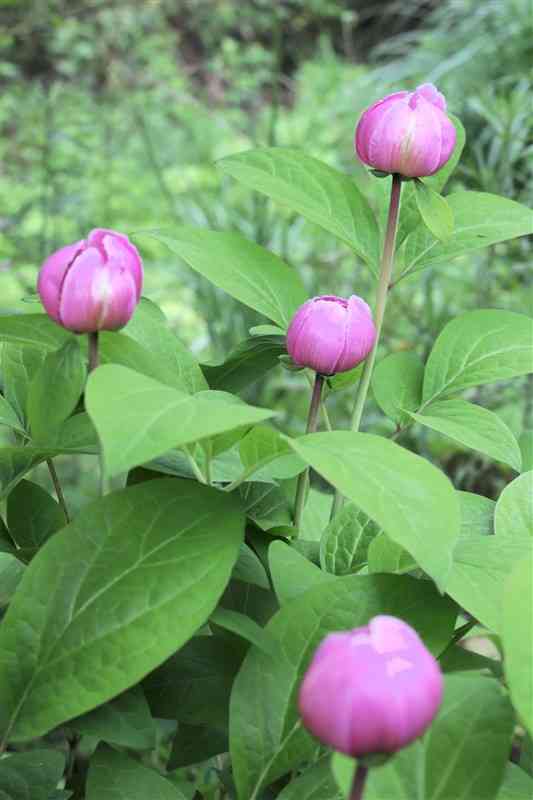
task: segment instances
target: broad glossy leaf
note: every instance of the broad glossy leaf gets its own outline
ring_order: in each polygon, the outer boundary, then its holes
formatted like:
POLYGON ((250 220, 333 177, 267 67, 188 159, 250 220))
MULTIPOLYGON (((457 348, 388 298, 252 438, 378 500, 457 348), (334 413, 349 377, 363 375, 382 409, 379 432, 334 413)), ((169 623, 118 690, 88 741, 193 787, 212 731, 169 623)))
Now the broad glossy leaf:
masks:
POLYGON ((240 486, 240 495, 243 501, 247 514, 262 531, 269 531, 279 528, 290 529, 293 523, 292 512, 292 506, 283 490, 276 485, 261 483, 251 482, 240 486))
POLYGON ((459 491, 458 494, 461 512, 461 536, 480 535, 489 535, 494 533, 494 522, 495 502, 483 496, 471 493, 459 491))
POLYGON ((268 553, 271 576, 278 601, 282 605, 296 597, 317 583, 322 583, 333 579, 333 576, 324 572, 295 550, 291 546, 280 540, 276 540, 270 545, 268 553))
POLYGON ((252 308, 286 329, 294 312, 308 298, 298 274, 273 253, 235 233, 210 231, 205 229, 184 227, 175 229, 171 236, 154 234, 155 238, 195 270, 239 301, 252 308))
POLYGON ((54 444, 65 421, 75 410, 83 390, 86 378, 86 368, 78 341, 73 339, 67 341, 60 349, 47 354, 41 366, 32 379, 29 386, 27 402, 27 414, 33 441, 37 444, 54 444))
POLYGON ((477 310, 461 315, 447 324, 437 339, 426 364, 423 391, 424 405, 462 391, 470 387, 503 380, 533 372, 533 320, 524 315, 508 311, 492 310, 477 310))
POLYGON ((5 398, 0 394, 0 425, 4 425, 17 431, 17 432, 24 433, 24 428, 15 411, 5 398))
POLYGON ((144 750, 156 748, 156 727, 146 700, 140 686, 136 686, 131 689, 85 715, 69 721, 68 726, 80 734, 89 736, 101 741, 127 748, 144 750))
POLYGON ((370 544, 380 529, 372 520, 352 503, 347 503, 333 520, 328 524, 323 533, 320 544, 320 560, 322 568, 328 572, 337 575, 351 574, 358 571, 367 561, 368 549, 370 544))
POLYGON ((416 569, 416 563, 411 555, 402 547, 388 537, 383 530, 377 537, 372 540, 368 549, 368 569, 370 573, 393 573, 402 574, 416 569))
POLYGON ((495 530, 498 535, 503 534, 507 536, 533 536, 533 470, 522 474, 505 487, 496 504, 495 513, 495 530))
POLYGON ((91 759, 87 780, 86 800, 147 800, 151 798, 159 800, 184 800, 183 795, 179 789, 154 770, 148 768, 125 754, 100 745, 91 759))
POLYGON ((239 442, 239 453, 244 469, 243 476, 257 480, 289 479, 295 476, 305 469, 306 465, 299 457, 295 455, 286 438, 274 428, 266 425, 257 425, 239 442))
POLYGON ((131 337, 115 332, 108 332, 100 334, 100 357, 101 363, 109 363, 121 365, 186 393, 190 393, 187 383, 183 381, 175 370, 170 371, 165 363, 149 350, 131 337))
POLYGON ((500 633, 502 624, 502 601, 505 582, 517 562, 532 552, 533 537, 526 537, 473 535, 466 538, 461 538, 455 546, 453 568, 446 587, 447 591, 460 606, 464 608, 482 624, 494 632, 500 633))
POLYGON ((334 235, 347 244, 376 271, 379 260, 379 234, 375 218, 364 196, 357 187, 353 178, 339 172, 320 161, 298 150, 287 148, 272 147, 248 151, 227 157, 218 162, 218 166, 225 172, 251 188, 265 194, 274 200, 294 210, 334 235))
POLYGON ((390 613, 403 618, 416 628, 432 650, 438 653, 447 643, 452 632, 456 613, 454 605, 447 598, 440 596, 430 581, 419 581, 406 576, 381 575, 377 576, 350 576, 335 578, 319 584, 283 606, 267 626, 267 630, 279 640, 279 655, 275 660, 255 649, 250 650, 235 681, 230 708, 230 736, 234 775, 240 800, 249 800, 257 786, 265 785, 308 760, 316 750, 316 741, 299 725, 296 705, 296 696, 301 678, 317 645, 328 632, 366 624, 376 614, 390 613))
POLYGON ((27 447, 8 447, 0 448, 0 499, 4 499, 17 484, 32 468, 46 459, 57 454, 55 450, 43 450, 36 448, 25 446, 27 447))
POLYGON ((425 407, 423 413, 410 413, 411 417, 420 424, 443 434, 468 447, 510 466, 519 473, 521 468, 521 454, 519 446, 511 430, 494 412, 461 399, 451 399, 433 402, 425 407))
POLYGON ((239 556, 232 572, 232 579, 250 583, 268 590, 270 586, 266 571, 260 560, 251 547, 244 543, 240 546, 239 556))
POLYGON ((415 411, 420 407, 422 400, 422 388, 424 372, 424 365, 419 356, 413 351, 392 353, 377 364, 372 377, 372 390, 376 401, 385 414, 397 423, 402 426, 410 422, 409 411, 415 411))
POLYGON ((227 608, 219 607, 210 615, 210 622, 244 639, 264 652, 270 655, 274 654, 277 648, 277 644, 275 639, 252 619, 246 615, 227 608))
POLYGON ((291 781, 278 795, 277 800, 342 800, 342 796, 333 776, 330 765, 330 755, 325 755, 317 762, 313 764, 300 775, 291 781))
POLYGON ((439 470, 428 462, 392 442, 370 434, 336 431, 307 435, 291 442, 296 452, 327 480, 366 513, 395 541, 407 550, 417 562, 440 586, 444 585, 450 570, 452 549, 459 533, 460 519, 459 505, 453 486, 439 470))
POLYGON ((232 350, 225 360, 219 364, 202 364, 202 370, 211 388, 237 393, 256 382, 279 364, 279 355, 285 352, 284 340, 279 337, 265 336, 256 336, 245 340, 232 350))
POLYGON ((487 193, 463 191, 449 194, 446 199, 452 211, 455 222, 453 234, 446 242, 439 242, 422 222, 408 235, 401 248, 402 272, 416 272, 434 264, 443 264, 458 256, 470 253, 497 243, 533 233, 533 216, 526 206, 500 196, 487 193))
POLYGON ((243 404, 230 403, 218 393, 203 392, 193 397, 119 365, 104 365, 90 374, 85 395, 87 410, 101 439, 107 475, 120 473, 162 454, 171 447, 179 447, 245 425, 251 425, 272 416, 273 412, 243 404))
POLYGON ((0 341, 14 343, 20 345, 28 345, 48 350, 55 350, 62 346, 68 339, 74 339, 74 335, 55 323, 45 314, 21 314, 0 316, 0 341))
POLYGON ((31 382, 40 369, 46 357, 48 350, 41 348, 28 346, 7 342, 2 346, 2 368, 3 386, 6 398, 16 413, 22 424, 23 431, 27 428, 27 412, 28 396, 31 382))
POLYGON ((65 758, 63 754, 55 750, 36 749, 25 752, 11 753, 0 761, 0 800, 48 800, 56 787, 62 776, 65 764, 65 758))
POLYGON ((508 763, 503 781, 497 796, 497 800, 530 800, 533 795, 533 779, 524 770, 512 763, 508 763))
POLYGON ((50 494, 40 486, 30 481, 22 480, 9 495, 7 502, 7 521, 10 534, 22 551, 24 561, 30 560, 47 539, 66 524, 63 510, 50 494))
POLYGON ((524 430, 519 438, 519 443, 522 455, 522 468, 524 472, 527 471, 533 470, 533 430, 524 430))
POLYGON ((25 567, 23 563, 13 554, 9 552, 0 551, 0 608, 4 608, 9 603, 23 576, 25 567))
POLYGON ((0 712, 0 729, 4 737, 18 741, 38 737, 66 720, 91 710, 136 683, 189 639, 211 614, 230 576, 243 535, 243 514, 235 497, 189 481, 162 479, 132 486, 86 506, 76 520, 46 543, 28 567, 0 628, 0 689, 3 702, 0 712))
POLYGON ((529 557, 520 561, 506 581, 503 593, 502 636, 505 658, 504 662, 507 683, 515 706, 522 722, 533 736, 533 602, 533 557, 530 553, 529 557))
POLYGON ((454 217, 452 209, 444 197, 434 190, 424 181, 415 180, 415 196, 418 208, 423 221, 430 232, 435 238, 442 242, 447 242, 453 234, 454 226, 454 217))

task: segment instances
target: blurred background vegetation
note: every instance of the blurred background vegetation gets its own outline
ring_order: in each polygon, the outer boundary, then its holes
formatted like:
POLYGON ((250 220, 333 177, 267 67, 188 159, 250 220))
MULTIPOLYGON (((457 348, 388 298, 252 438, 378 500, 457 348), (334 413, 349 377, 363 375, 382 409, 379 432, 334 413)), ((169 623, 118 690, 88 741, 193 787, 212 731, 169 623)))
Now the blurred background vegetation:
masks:
MULTIPOLYGON (((132 236, 144 254, 147 295, 162 306, 178 336, 204 361, 221 360, 258 319, 170 256, 141 231, 186 223, 239 232, 277 252, 302 275, 310 293, 361 294, 372 302, 373 286, 369 275, 348 249, 326 233, 218 173, 217 158, 266 143, 298 147, 359 179, 372 198, 373 183, 353 157, 353 131, 362 108, 387 92, 432 80, 447 96, 450 110, 461 118, 468 132, 465 154, 446 191, 463 188, 493 192, 533 205, 533 0, 279 0, 0 0, 0 149, 0 308, 3 313, 35 311, 31 297, 39 264, 53 249, 83 237, 94 226, 116 228, 132 236)), ((485 306, 532 313, 531 242, 520 239, 431 270, 401 283, 394 292, 384 332, 383 352, 415 348, 424 358, 440 329, 457 313, 485 306)), ((494 497, 510 476, 507 470, 420 428, 405 434, 402 442, 441 464, 459 487, 494 497)), ((297 434, 303 427, 308 398, 304 379, 277 368, 248 394, 251 401, 281 409, 280 425, 297 434)), ((476 390, 471 398, 498 412, 517 435, 533 426, 533 384, 515 381, 510 389, 495 385, 476 390)), ((92 460, 59 464, 73 504, 91 493, 92 460)), ((347 390, 330 397, 331 413, 338 427, 346 426, 352 395, 347 390)), ((369 402, 364 429, 386 432, 391 426, 369 402)))

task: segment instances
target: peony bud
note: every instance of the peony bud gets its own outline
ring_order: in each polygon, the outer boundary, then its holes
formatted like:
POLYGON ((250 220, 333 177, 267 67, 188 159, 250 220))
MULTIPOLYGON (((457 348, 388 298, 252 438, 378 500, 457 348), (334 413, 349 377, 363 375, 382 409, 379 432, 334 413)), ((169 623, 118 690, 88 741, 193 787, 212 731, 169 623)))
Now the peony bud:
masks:
POLYGON ((357 155, 363 163, 385 173, 396 173, 409 178, 429 176, 438 171, 449 159, 454 149, 456 138, 456 129, 446 113, 446 102, 444 96, 431 84, 420 85, 412 94, 406 91, 394 93, 375 103, 363 113, 356 130, 355 145, 357 155))
POLYGON ((336 750, 356 758, 372 754, 392 754, 423 734, 435 716, 442 700, 443 681, 439 666, 413 629, 401 620, 390 616, 377 616, 365 627, 328 635, 318 647, 301 685, 299 695, 299 709, 304 724, 315 737, 336 750))
POLYGON ((47 314, 64 328, 79 333, 121 329, 129 321, 140 298, 143 280, 143 268, 140 256, 136 248, 125 235, 107 229, 95 229, 89 233, 88 238, 62 248, 50 255, 41 268, 38 279, 37 289, 47 314))
POLYGON ((294 363, 303 367, 309 367, 322 375, 331 375, 350 370, 366 358, 373 346, 376 334, 370 309, 364 300, 353 294, 348 300, 334 296, 323 296, 310 299, 297 310, 290 324, 287 335, 287 350, 294 363))

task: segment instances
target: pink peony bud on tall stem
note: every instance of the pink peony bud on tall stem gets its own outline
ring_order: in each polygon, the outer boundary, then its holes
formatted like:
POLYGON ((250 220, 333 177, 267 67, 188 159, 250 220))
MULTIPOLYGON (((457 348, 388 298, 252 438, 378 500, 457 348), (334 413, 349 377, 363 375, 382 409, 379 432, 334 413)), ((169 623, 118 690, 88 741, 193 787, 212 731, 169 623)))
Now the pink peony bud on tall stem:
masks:
POLYGON ((356 130, 355 147, 359 159, 365 164, 385 173, 396 173, 409 178, 430 176, 439 170, 451 157, 456 142, 456 129, 446 113, 446 101, 444 96, 430 83, 419 86, 414 92, 401 91, 387 96, 370 107, 363 113, 356 130))
POLYGON ((353 800, 362 796, 368 763, 366 757, 380 754, 391 755, 421 736, 432 722, 442 701, 443 681, 439 666, 413 629, 402 620, 389 616, 376 616, 364 627, 328 635, 318 647, 301 684, 298 703, 303 723, 310 732, 325 744, 347 755, 363 760, 355 776, 352 791, 353 800))

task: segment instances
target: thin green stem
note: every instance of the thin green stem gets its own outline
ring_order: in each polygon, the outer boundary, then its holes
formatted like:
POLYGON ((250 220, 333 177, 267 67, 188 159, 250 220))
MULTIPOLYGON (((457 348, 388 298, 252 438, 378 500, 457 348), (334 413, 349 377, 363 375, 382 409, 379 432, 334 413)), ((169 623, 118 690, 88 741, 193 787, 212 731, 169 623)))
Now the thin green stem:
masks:
MULTIPOLYGON (((397 174, 393 174, 392 181, 388 218, 376 298, 376 305, 374 319, 376 334, 375 342, 371 352, 365 362, 364 368, 358 386, 352 418, 352 430, 359 431, 363 411, 369 389, 382 329, 388 294, 392 279, 394 260, 394 255, 400 205, 401 185, 401 177, 397 174)), ((343 502, 343 498, 339 491, 336 491, 331 514, 332 519, 341 509, 343 502)))
MULTIPOLYGON (((314 382, 306 429, 306 433, 312 433, 316 431, 321 403, 321 399, 324 380, 324 376, 317 373, 314 382)), ((306 469, 298 478, 295 500, 294 521, 295 527, 300 530, 309 480, 309 469, 306 469)))
POLYGON ((368 772, 368 767, 364 766, 363 764, 359 763, 356 769, 351 789, 349 800, 362 800, 368 772))
POLYGON ((186 455, 192 470, 195 476, 200 483, 205 484, 207 483, 206 479, 202 473, 196 461, 187 446, 185 446, 184 451, 186 455))
POLYGON ((88 347, 89 369, 89 373, 99 366, 99 335, 98 331, 88 332, 88 347))
POLYGON ((57 472, 55 468, 52 458, 48 458, 46 461, 54 487, 59 505, 61 506, 67 523, 70 523, 70 518, 64 495, 62 489, 57 472))

